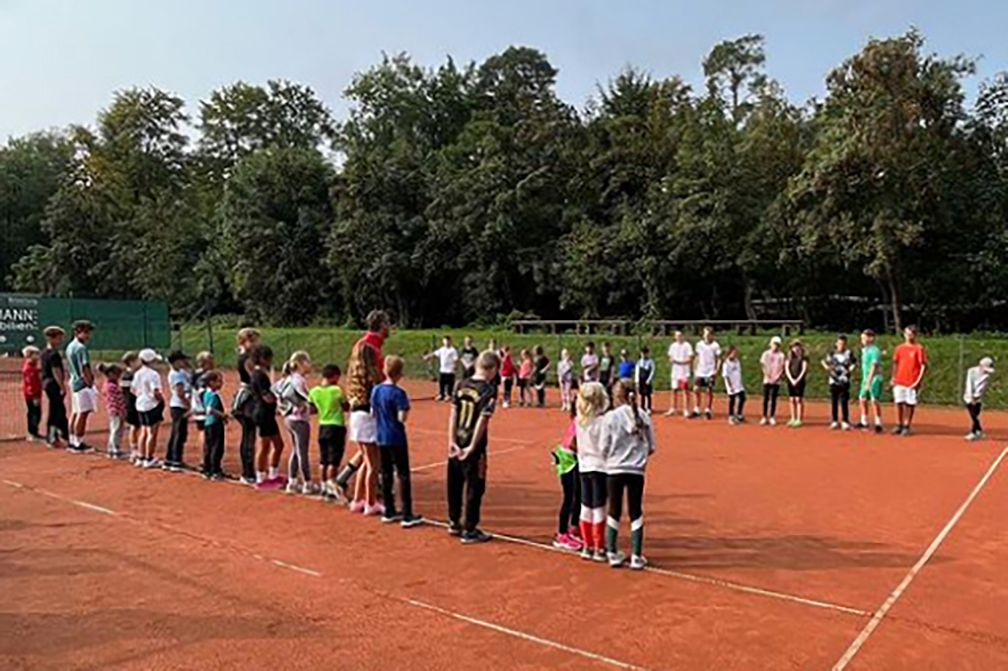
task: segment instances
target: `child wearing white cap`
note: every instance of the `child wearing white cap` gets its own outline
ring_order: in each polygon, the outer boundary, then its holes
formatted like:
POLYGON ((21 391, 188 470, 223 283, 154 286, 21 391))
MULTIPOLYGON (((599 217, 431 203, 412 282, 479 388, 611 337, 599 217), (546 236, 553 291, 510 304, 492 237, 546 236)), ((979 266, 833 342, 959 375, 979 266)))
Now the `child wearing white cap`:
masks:
POLYGON ((139 352, 140 367, 135 372, 130 388, 136 397, 136 405, 141 426, 138 448, 139 452, 135 465, 144 468, 152 468, 160 465, 155 456, 159 427, 163 421, 165 402, 160 374, 153 365, 162 359, 156 352, 150 349, 144 349, 139 352))
POLYGON ((964 394, 964 401, 972 422, 971 431, 964 437, 969 441, 981 440, 984 436, 980 420, 980 416, 982 408, 982 400, 994 371, 994 361, 989 357, 985 357, 980 360, 978 365, 969 369, 967 373, 964 394))

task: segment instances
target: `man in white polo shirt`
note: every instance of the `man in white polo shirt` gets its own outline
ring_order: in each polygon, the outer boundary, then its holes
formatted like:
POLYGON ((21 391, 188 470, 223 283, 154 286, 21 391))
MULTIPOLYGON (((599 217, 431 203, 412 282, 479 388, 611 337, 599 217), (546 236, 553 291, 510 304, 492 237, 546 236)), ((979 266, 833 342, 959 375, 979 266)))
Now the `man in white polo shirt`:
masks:
POLYGON ((672 403, 666 415, 673 416, 679 412, 681 399, 681 409, 684 417, 689 417, 689 379, 694 356, 693 346, 685 338, 683 332, 677 330, 674 335, 674 341, 669 345, 668 353, 671 375, 672 403))
POLYGON ((712 408, 714 387, 721 356, 721 348, 714 338, 713 328, 704 327, 702 340, 698 342, 695 348, 694 368, 695 392, 695 402, 693 417, 699 418, 702 398, 705 394, 704 415, 708 420, 713 418, 712 408))
POLYGON ((426 359, 437 359, 439 363, 439 390, 436 400, 450 402, 454 393, 456 372, 460 356, 458 351, 452 344, 451 336, 444 336, 442 347, 427 355, 426 359))

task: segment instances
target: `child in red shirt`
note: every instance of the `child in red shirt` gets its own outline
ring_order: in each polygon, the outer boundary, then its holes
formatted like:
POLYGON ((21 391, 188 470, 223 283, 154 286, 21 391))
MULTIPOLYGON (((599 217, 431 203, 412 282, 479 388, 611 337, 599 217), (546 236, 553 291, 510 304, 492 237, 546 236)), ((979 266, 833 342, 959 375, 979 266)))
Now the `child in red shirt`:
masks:
POLYGON ((40 350, 34 346, 27 346, 22 352, 25 360, 22 369, 22 392, 26 403, 27 411, 28 439, 33 442, 37 440, 43 440, 39 433, 42 413, 41 401, 43 392, 41 379, 40 356, 40 350))
POLYGON ((501 365, 500 374, 503 380, 504 392, 504 398, 503 407, 508 408, 511 404, 513 388, 518 372, 511 354, 511 346, 505 345, 501 351, 501 365))

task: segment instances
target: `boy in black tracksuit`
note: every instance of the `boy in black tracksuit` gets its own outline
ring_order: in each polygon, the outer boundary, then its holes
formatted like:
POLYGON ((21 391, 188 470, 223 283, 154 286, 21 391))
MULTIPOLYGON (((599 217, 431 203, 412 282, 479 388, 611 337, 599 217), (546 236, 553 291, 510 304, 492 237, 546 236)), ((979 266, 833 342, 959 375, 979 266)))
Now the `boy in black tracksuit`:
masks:
POLYGON ((499 368, 499 356, 493 352, 483 352, 477 361, 475 374, 458 385, 453 396, 449 453, 447 472, 447 493, 450 522, 449 533, 460 537, 465 545, 488 542, 492 537, 478 528, 481 502, 486 485, 488 426, 495 409, 497 389, 493 382, 499 368), (463 524, 463 498, 465 499, 463 524))

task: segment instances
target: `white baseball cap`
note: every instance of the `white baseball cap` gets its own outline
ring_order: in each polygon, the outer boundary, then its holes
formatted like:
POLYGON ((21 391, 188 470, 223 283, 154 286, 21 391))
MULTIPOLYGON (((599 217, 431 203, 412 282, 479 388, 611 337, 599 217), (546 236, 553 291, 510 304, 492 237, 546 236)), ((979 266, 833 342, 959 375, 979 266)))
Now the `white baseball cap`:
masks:
POLYGON ((780 336, 775 336, 771 338, 771 344, 781 345, 782 344, 782 340, 780 336))
POLYGON ((152 349, 147 348, 141 350, 138 355, 141 362, 146 363, 151 363, 163 360, 159 354, 152 349))
POLYGON ((994 360, 989 357, 983 357, 979 363, 980 367, 984 372, 989 373, 993 373, 995 369, 994 368, 994 360))

